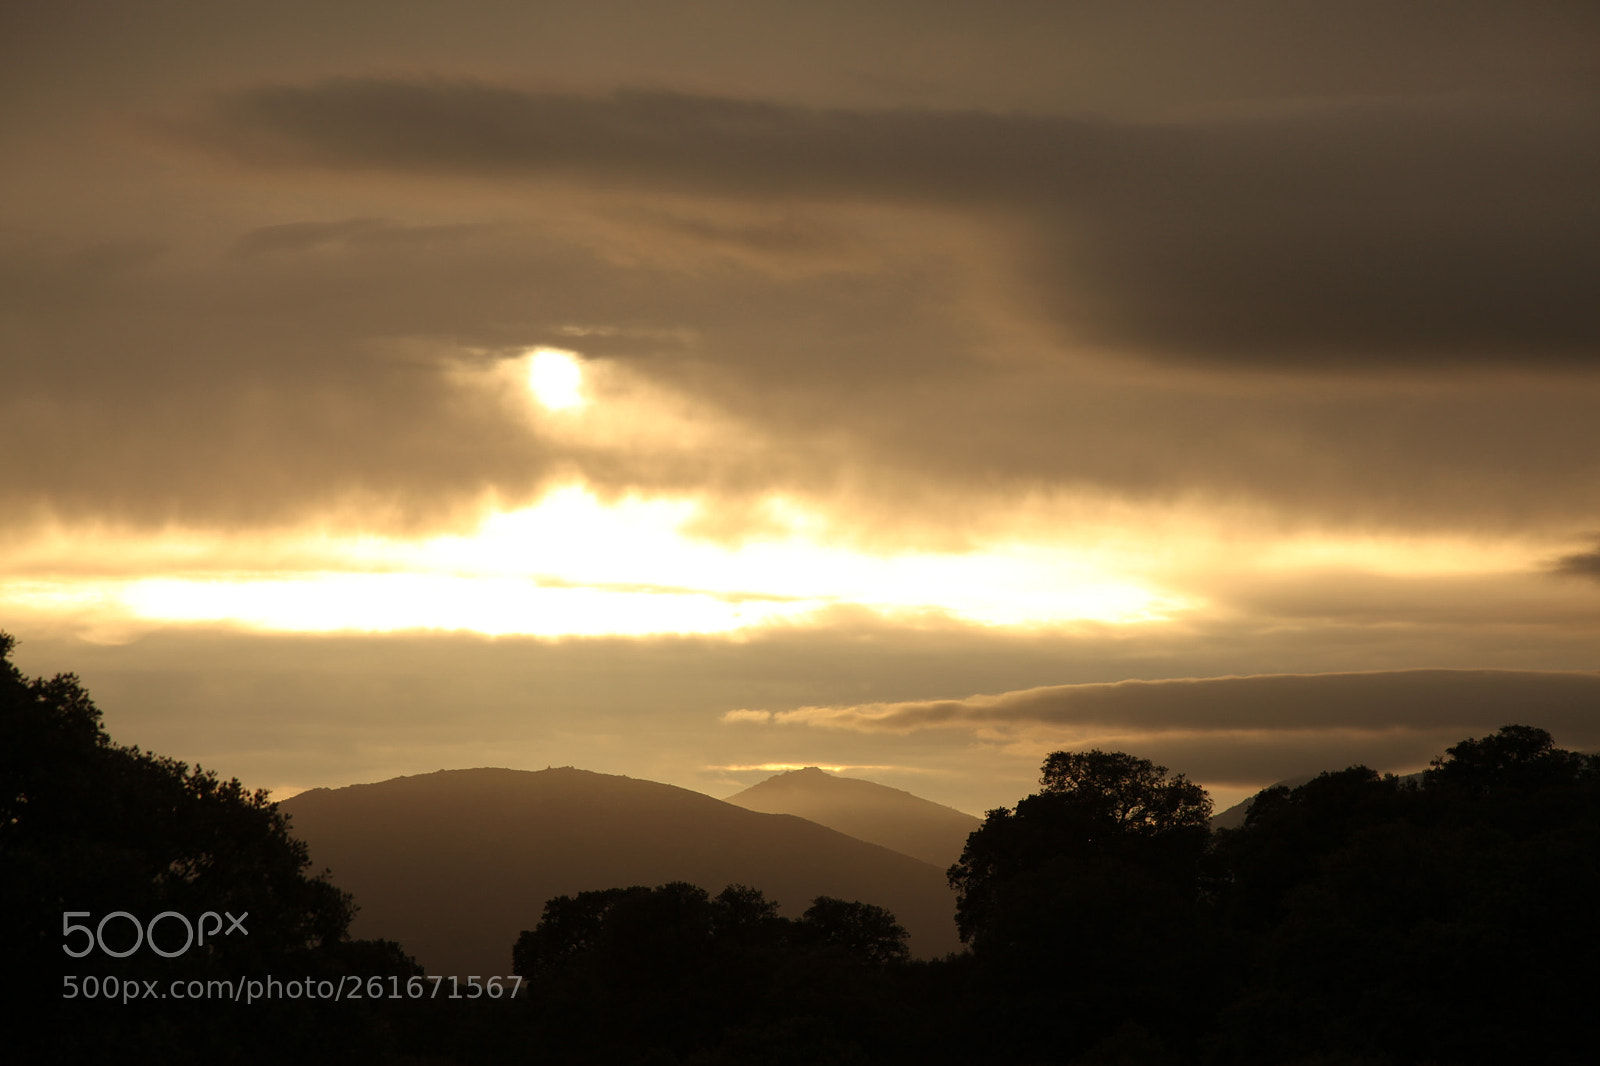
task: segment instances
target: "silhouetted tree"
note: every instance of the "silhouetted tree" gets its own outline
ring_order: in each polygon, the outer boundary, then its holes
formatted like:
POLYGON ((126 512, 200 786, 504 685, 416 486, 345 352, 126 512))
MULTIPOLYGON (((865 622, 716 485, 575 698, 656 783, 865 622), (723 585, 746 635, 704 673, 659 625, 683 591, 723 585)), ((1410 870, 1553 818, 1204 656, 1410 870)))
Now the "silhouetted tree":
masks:
POLYGON ((1120 752, 1055 752, 1044 761, 1040 791, 1008 809, 991 810, 947 875, 957 894, 957 929, 974 950, 978 994, 994 1003, 994 1030, 1003 1035, 991 1052, 998 1061, 1070 1059, 1126 1025, 1156 1033, 1192 1027, 1200 1007, 1191 968, 1198 965, 1198 872, 1208 837, 1209 799, 1201 788, 1149 761, 1120 752))
MULTIPOLYGON (((1058 870, 1063 863, 1078 869, 1097 861, 1131 864, 1174 884, 1192 883, 1196 864, 1208 838, 1211 802, 1202 788, 1150 761, 1122 753, 1096 751, 1052 753, 1044 762, 1040 792, 1021 800, 1015 809, 990 810, 983 825, 970 836, 959 861, 948 870, 948 880, 958 893, 957 922, 962 939, 978 948, 1000 936, 1014 894, 1030 895, 1046 870, 1058 870)), ((1024 929, 1017 935, 1031 939, 1024 929)))
POLYGON ((714 937, 720 942, 726 944, 770 944, 783 935, 789 923, 778 914, 778 903, 767 899, 760 890, 740 884, 728 885, 715 899, 712 916, 714 937))
POLYGON ((1359 768, 1323 776, 1297 789, 1264 792, 1241 829, 1219 835, 1217 856, 1228 874, 1224 895, 1230 920, 1244 935, 1244 975, 1217 1028, 1216 1060, 1231 1063, 1279 1063, 1321 1054, 1333 1061, 1489 1063, 1584 1061, 1591 1051, 1588 1033, 1575 1023, 1600 993, 1593 970, 1569 962, 1600 952, 1600 927, 1592 901, 1600 896, 1600 777, 1593 758, 1558 749, 1544 730, 1508 725, 1493 736, 1461 742, 1435 761, 1418 788, 1359 768))
POLYGON ((1600 758, 1555 748, 1553 737, 1545 730, 1523 725, 1507 725, 1489 737, 1465 740, 1447 750, 1446 755, 1435 758, 1424 775, 1424 786, 1431 791, 1462 793, 1476 800, 1492 799, 1574 784, 1600 771, 1600 758))
MULTIPOLYGON (((4 989, 9 1007, 39 1031, 66 1062, 127 1053, 127 1046, 163 1033, 175 1043, 170 1061, 250 1061, 289 1053, 302 1044, 337 1049, 344 1040, 378 1060, 377 1033, 363 1009, 337 1011, 304 1001, 291 1008, 300 1025, 284 1026, 288 1009, 281 1003, 234 1009, 227 1001, 185 1002, 149 999, 141 983, 152 979, 164 990, 175 980, 222 980, 280 974, 334 978, 361 966, 361 976, 420 972, 393 944, 353 944, 345 939, 353 902, 324 878, 309 877, 307 852, 264 793, 187 764, 114 744, 101 727, 101 714, 75 676, 28 680, 10 661, 14 638, 0 633, 0 936, 8 955, 4 989), (64 920, 93 925, 118 910, 143 923, 168 910, 197 923, 206 912, 240 916, 245 933, 218 933, 182 951, 181 923, 169 918, 161 929, 169 959, 144 946, 120 959, 97 948, 79 961, 63 953, 64 942, 80 951, 88 934, 64 935, 64 920), (109 1012, 107 1003, 64 999, 63 978, 76 975, 139 981, 142 999, 109 1012), (303 1023, 318 1018, 328 1023, 320 1031, 303 1023), (88 912, 88 918, 63 919, 65 912, 88 912)), ((131 921, 119 918, 104 929, 113 952, 136 944, 131 921)))
POLYGON ((731 884, 714 899, 697 886, 676 883, 652 888, 639 886, 586 892, 547 901, 540 924, 520 936, 513 950, 513 969, 530 980, 528 1001, 540 1056, 547 1061, 631 1061, 651 1053, 696 1057, 695 1062, 758 1061, 781 1049, 786 1061, 855 1061, 861 1052, 855 1039, 887 1027, 887 964, 906 958, 906 932, 885 908, 819 896, 800 920, 785 920, 759 890, 731 884))
POLYGON ((870 965, 906 960, 910 955, 906 944, 909 934, 886 908, 860 902, 819 896, 803 915, 797 930, 803 940, 833 948, 848 958, 870 965))
POLYGON ((1228 922, 1243 928, 1263 928, 1280 921, 1285 901, 1293 889, 1315 875, 1326 856, 1344 846, 1354 834, 1402 817, 1408 797, 1416 787, 1359 765, 1335 772, 1326 772, 1298 787, 1273 786, 1255 795, 1242 827, 1215 832, 1210 858, 1216 876, 1227 885, 1218 898, 1228 922))

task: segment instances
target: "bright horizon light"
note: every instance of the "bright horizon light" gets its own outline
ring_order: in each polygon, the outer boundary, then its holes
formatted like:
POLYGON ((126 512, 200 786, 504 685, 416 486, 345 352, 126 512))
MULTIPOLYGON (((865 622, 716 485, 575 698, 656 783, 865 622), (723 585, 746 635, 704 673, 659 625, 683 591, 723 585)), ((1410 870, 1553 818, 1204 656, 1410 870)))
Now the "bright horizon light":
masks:
POLYGON ((662 593, 596 588, 550 587, 525 579, 403 573, 369 574, 333 573, 280 578, 233 580, 146 579, 129 584, 121 599, 142 618, 178 622, 231 622, 261 629, 299 632, 439 630, 471 631, 493 636, 628 636, 723 633, 813 609, 818 605, 777 601, 732 601, 694 592, 662 593))
MULTIPOLYGON (((315 530, 251 542, 181 530, 123 542, 118 557, 146 559, 147 565, 104 572, 83 564, 107 543, 104 532, 87 541, 61 535, 17 553, 30 573, 0 587, 0 609, 64 622, 109 643, 163 624, 219 624, 275 632, 382 632, 444 630, 551 638, 682 634, 733 635, 762 628, 825 625, 845 610, 899 624, 1034 629, 1080 625, 1147 626, 1173 623, 1210 603, 1215 557, 1204 551, 1181 560, 1163 556, 1161 536, 1112 543, 1090 523, 1075 541, 1062 542, 1033 522, 964 550, 871 551, 834 538, 828 514, 778 494, 765 502, 765 535, 730 544, 694 536, 712 502, 689 496, 629 496, 605 501, 580 482, 550 491, 535 506, 487 513, 472 533, 419 539, 315 530)), ((1381 574, 1390 556, 1411 552, 1414 543, 1323 536, 1263 540, 1251 550, 1266 565, 1310 558, 1322 570, 1381 574)), ((1474 572, 1515 574, 1513 553, 1442 541, 1432 545, 1441 566, 1474 572)))
MULTIPOLYGON (((911 551, 883 555, 828 542, 821 517, 798 512, 792 501, 775 501, 785 530, 735 546, 701 540, 685 532, 704 509, 695 499, 626 498, 606 503, 581 485, 551 492, 534 507, 490 514, 473 534, 425 539, 324 537, 282 557, 282 566, 269 570, 218 567, 205 573, 188 566, 146 576, 94 582, 93 603, 136 622, 227 625, 295 632, 442 630, 545 637, 731 633, 763 626, 811 624, 840 609, 864 610, 885 618, 1029 628, 1086 622, 1119 625, 1163 622, 1195 605, 1145 586, 1111 560, 1065 546, 1002 542, 963 552, 911 551)), ((76 581, 34 580, 12 592, 33 609, 91 609, 76 581)))

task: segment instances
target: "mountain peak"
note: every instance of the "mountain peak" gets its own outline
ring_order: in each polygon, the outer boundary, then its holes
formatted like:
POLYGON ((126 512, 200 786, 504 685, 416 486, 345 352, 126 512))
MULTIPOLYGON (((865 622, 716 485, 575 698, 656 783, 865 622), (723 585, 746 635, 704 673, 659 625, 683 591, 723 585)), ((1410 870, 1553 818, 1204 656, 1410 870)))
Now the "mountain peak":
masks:
POLYGON ((847 834, 923 860, 943 869, 959 857, 968 835, 980 825, 978 818, 925 799, 906 791, 870 781, 833 774, 815 766, 779 773, 728 798, 726 802, 758 812, 797 815, 847 834))
POLYGON ((906 855, 810 822, 751 810, 669 784, 567 767, 529 770, 481 767, 420 774, 374 783, 308 791, 279 804, 318 867, 331 866, 336 884, 355 895, 362 908, 352 929, 358 936, 398 940, 433 973, 501 973, 517 933, 537 924, 545 900, 588 890, 687 881, 714 893, 731 883, 754 885, 795 917, 818 895, 852 898, 887 907, 911 931, 913 952, 934 956, 956 948, 949 890, 939 870, 906 855))

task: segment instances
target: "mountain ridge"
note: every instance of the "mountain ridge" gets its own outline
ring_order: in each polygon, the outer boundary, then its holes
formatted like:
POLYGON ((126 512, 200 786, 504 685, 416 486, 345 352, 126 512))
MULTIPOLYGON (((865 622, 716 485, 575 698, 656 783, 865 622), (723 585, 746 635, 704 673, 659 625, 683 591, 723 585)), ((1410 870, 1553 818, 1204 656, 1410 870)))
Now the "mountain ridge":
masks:
POLYGON ((731 882, 759 888, 787 914, 798 916, 817 895, 855 899, 889 908, 911 933, 911 950, 922 957, 959 949, 953 920, 954 899, 939 868, 872 842, 857 839, 798 816, 753 811, 679 786, 565 767, 538 771, 484 767, 412 775, 371 783, 308 790, 278 804, 291 819, 291 832, 306 841, 314 866, 331 868, 334 883, 353 893, 360 910, 352 927, 354 935, 398 940, 434 974, 509 974, 511 946, 520 932, 537 924, 546 899, 587 890, 686 880, 715 893, 731 882))

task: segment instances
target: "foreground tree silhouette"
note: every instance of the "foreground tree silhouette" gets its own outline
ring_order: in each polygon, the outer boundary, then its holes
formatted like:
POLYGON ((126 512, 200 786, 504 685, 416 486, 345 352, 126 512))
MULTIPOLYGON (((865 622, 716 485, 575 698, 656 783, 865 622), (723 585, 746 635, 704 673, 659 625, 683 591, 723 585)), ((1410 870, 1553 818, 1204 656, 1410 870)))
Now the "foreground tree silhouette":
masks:
POLYGON ((1556 748, 1552 735, 1543 729, 1522 725, 1507 725, 1489 737, 1464 740, 1433 760, 1424 775, 1424 788, 1437 793, 1455 793, 1474 800, 1517 799, 1536 791, 1580 784, 1589 779, 1600 769, 1600 758, 1556 748))
POLYGON ((1600 927, 1593 902, 1600 897, 1600 759, 1559 749, 1544 730, 1513 724, 1488 737, 1463 741, 1435 760, 1419 785, 1357 767, 1320 777, 1300 787, 1261 793, 1242 828, 1219 833, 1215 856, 1225 874, 1227 920, 1242 934, 1239 985, 1220 1019, 1213 1045, 1217 1062, 1266 1064, 1296 1061, 1316 1053, 1331 1062, 1472 1063, 1587 1061, 1592 1055, 1592 1036, 1581 1022, 1600 993, 1600 982, 1591 966, 1572 964, 1600 953, 1600 927))
POLYGON ((989 812, 984 824, 970 836, 959 861, 948 870, 948 880, 958 893, 957 920, 961 938, 979 950, 1011 949, 1033 938, 1027 927, 1037 915, 1018 905, 1058 877, 1075 875, 1093 864, 1141 869, 1159 880, 1175 884, 1191 881, 1209 834, 1210 800, 1202 788, 1152 762, 1119 752, 1093 751, 1052 753, 1043 764, 1040 792, 1020 800, 1015 809, 1000 808, 989 812))
MULTIPOLYGON (((194 1003, 142 1000, 124 1005, 62 999, 67 975, 160 982, 282 975, 336 977, 358 965, 365 974, 418 972, 394 944, 346 941, 352 901, 324 878, 309 877, 307 852, 264 794, 188 764, 113 744, 101 726, 100 712, 73 675, 28 680, 10 661, 14 638, 0 633, 0 938, 8 952, 5 992, 12 1007, 31 1002, 40 1009, 22 1012, 65 1061, 128 1053, 129 1042, 161 1034, 177 1043, 168 1060, 254 1061, 248 1055, 299 1046, 294 1036, 309 1018, 329 1021, 316 1046, 347 1040, 376 1055, 363 1010, 345 1011, 340 1019, 303 1002, 292 1012, 302 1024, 285 1028, 282 1004, 236 1009, 223 1000, 194 1003), (142 923, 167 910, 196 921, 207 911, 244 916, 244 934, 213 937, 168 959, 145 947, 122 958, 97 950, 77 961, 62 952, 64 912, 88 912, 91 926, 113 911, 126 911, 142 923)), ((131 922, 120 918, 105 929, 110 948, 121 952, 135 943, 131 922)), ((169 918, 165 948, 176 953, 184 937, 169 918)))
POLYGON ((1122 1027, 1176 1033, 1188 1026, 1197 1007, 1188 968, 1196 963, 1198 867, 1208 839, 1209 798, 1200 787, 1152 762, 1122 752, 1053 752, 1042 765, 1041 790, 1008 809, 991 810, 947 875, 957 894, 957 926, 963 939, 972 945, 980 980, 1003 1019, 995 1030, 1016 1034, 1006 1057, 1056 1059, 1079 1053, 1122 1027))
POLYGON ((799 920, 784 919, 759 890, 734 884, 714 898, 697 886, 679 882, 651 888, 640 886, 585 892, 548 900, 538 926, 521 934, 513 949, 513 970, 529 979, 528 1007, 542 1061, 630 1061, 653 1054, 695 1057, 694 1062, 758 1062, 777 1049, 796 1061, 853 1061, 863 1053, 851 1041, 881 1029, 888 970, 906 958, 906 931, 885 908, 820 896, 799 920))

